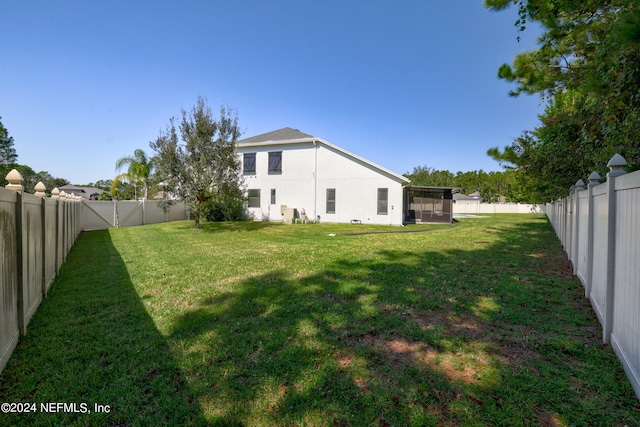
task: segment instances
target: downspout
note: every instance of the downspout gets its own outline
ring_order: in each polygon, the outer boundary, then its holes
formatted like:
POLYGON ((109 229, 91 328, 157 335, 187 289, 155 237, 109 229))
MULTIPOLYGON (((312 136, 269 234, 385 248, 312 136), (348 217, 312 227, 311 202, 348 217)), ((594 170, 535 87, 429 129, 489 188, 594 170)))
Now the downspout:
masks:
POLYGON ((314 146, 314 169, 313 173, 314 177, 314 197, 313 218, 314 222, 317 218, 317 159, 317 152, 318 150, 317 141, 312 141, 312 142, 314 146))

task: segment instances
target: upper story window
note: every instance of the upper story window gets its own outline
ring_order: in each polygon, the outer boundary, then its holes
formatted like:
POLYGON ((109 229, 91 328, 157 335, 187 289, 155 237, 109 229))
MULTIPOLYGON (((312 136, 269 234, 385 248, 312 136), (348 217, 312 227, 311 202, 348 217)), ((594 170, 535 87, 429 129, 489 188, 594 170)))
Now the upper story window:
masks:
POLYGON ((268 174, 282 174, 282 151, 278 151, 276 152, 269 152, 268 163, 268 174))
POLYGON ((244 153, 243 158, 243 174, 246 175, 251 175, 256 174, 256 153, 244 153))

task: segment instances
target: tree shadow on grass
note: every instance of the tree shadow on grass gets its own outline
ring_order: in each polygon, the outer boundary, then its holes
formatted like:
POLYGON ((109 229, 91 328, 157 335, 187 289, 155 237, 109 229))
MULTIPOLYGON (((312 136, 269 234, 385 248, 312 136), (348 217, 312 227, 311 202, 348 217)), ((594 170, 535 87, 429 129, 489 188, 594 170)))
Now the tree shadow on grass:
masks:
POLYGON ((168 346, 165 338, 159 333, 132 285, 125 264, 111 242, 109 231, 84 232, 76 242, 48 295, 28 326, 27 335, 22 337, 1 378, 0 387, 0 402, 36 402, 36 414, 0 414, 0 425, 105 425, 121 426, 144 425, 206 425, 205 419, 168 346), (58 412, 44 413, 40 405, 52 402, 71 404, 66 407, 54 407, 58 412), (109 412, 95 413, 95 403, 107 408, 109 412))
POLYGON ((497 232, 501 238, 468 250, 382 250, 371 260, 339 259, 313 275, 298 278, 281 269, 244 280, 233 291, 196 301, 197 307, 177 318, 168 339, 173 347, 181 348, 192 390, 209 412, 224 419, 250 425, 474 425, 631 425, 640 423, 640 415, 632 410, 612 410, 607 397, 613 394, 634 405, 631 389, 612 351, 601 349, 593 329, 598 326, 577 282, 557 265, 561 251, 544 220, 487 228, 487 236, 497 232))

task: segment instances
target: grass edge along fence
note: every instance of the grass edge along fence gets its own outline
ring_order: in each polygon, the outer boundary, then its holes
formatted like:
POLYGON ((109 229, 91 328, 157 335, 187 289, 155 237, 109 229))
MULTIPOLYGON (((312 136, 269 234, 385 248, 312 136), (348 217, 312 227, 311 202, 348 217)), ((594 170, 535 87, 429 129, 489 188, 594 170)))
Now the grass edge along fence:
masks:
POLYGON ((615 154, 607 165, 610 169, 605 182, 600 184, 601 176, 596 172, 592 172, 587 186, 579 179, 566 198, 545 205, 545 211, 573 267, 573 271, 584 286, 585 297, 589 299, 602 327, 602 342, 611 344, 622 365, 636 393, 640 398, 640 263, 640 249, 638 245, 640 238, 640 171, 628 174, 623 170, 627 163, 621 155, 615 154))
POLYGON ((44 185, 40 182, 35 187, 35 195, 25 193, 20 173, 14 169, 5 177, 9 183, 5 188, 0 187, 0 228, 2 232, 0 247, 0 371, 2 372, 18 342, 20 335, 25 335, 31 318, 41 303, 80 232, 87 229, 100 229, 181 220, 187 218, 184 203, 177 203, 167 212, 162 212, 155 203, 144 201, 85 201, 80 197, 53 189, 51 198, 46 197, 44 185))

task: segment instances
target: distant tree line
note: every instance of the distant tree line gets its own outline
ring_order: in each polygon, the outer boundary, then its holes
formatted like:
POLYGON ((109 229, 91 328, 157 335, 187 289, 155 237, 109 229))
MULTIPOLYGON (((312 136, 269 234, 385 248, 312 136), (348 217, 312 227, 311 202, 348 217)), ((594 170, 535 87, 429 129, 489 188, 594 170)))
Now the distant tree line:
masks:
POLYGON ((530 202, 530 197, 522 188, 517 179, 516 172, 512 171, 486 172, 482 170, 455 173, 445 170, 439 170, 426 166, 414 167, 413 172, 403 174, 410 179, 412 185, 423 186, 451 187, 460 189, 461 194, 471 194, 477 192, 485 202, 493 203, 502 201, 524 203, 530 202))

